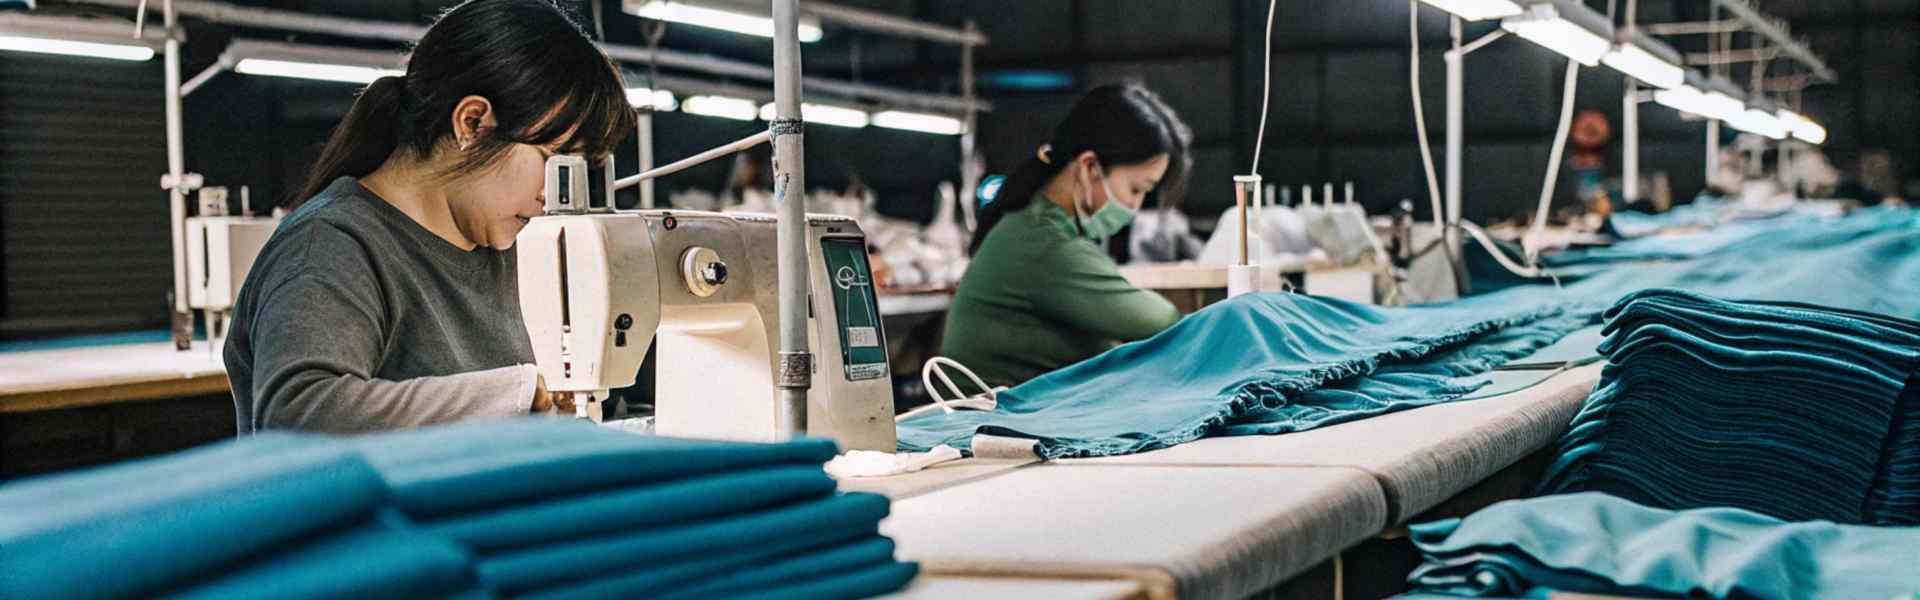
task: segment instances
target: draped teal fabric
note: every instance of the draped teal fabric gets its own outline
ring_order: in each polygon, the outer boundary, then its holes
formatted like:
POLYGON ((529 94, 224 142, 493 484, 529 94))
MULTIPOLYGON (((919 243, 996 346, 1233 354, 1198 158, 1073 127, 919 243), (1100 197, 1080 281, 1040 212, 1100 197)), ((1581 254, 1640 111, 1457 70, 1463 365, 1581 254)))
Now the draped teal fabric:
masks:
POLYGON ((1501 502, 1466 517, 1412 525, 1411 538, 1423 555, 1423 564, 1410 575, 1410 583, 1416 592, 1489 597, 1545 597, 1552 591, 1653 597, 1790 599, 1807 598, 1911 598, 1920 593, 1920 569, 1914 569, 1914 557, 1920 556, 1920 528, 1854 526, 1821 521, 1791 522, 1736 508, 1705 508, 1680 511, 1650 508, 1605 494, 1589 492, 1501 502))
POLYGON ((1124 454, 1171 446, 1211 435, 1273 434, 1297 431, 1463 397, 1487 383, 1482 373, 1504 361, 1523 356, 1592 321, 1594 310, 1572 310, 1538 301, 1515 303, 1470 298, 1446 307, 1384 308, 1295 294, 1250 294, 1207 307, 1153 338, 1130 344, 1000 393, 996 411, 932 413, 900 423, 900 447, 922 451, 940 443, 967 449, 975 432, 1037 439, 1037 449, 1047 458, 1124 454))
POLYGON ((1601 312, 1624 295, 1647 288, 1670 287, 1741 299, 1801 302, 1905 318, 1920 318, 1920 213, 1904 209, 1863 209, 1838 219, 1795 214, 1742 223, 1701 236, 1636 240, 1610 251, 1615 255, 1585 264, 1591 271, 1559 288, 1544 281, 1450 302, 1403 308, 1380 308, 1293 294, 1259 294, 1240 297, 1203 309, 1155 337, 1123 346, 1003 392, 997 410, 925 414, 899 424, 901 449, 922 451, 940 443, 966 449, 975 433, 1033 438, 1041 455, 1048 458, 1126 454, 1176 445, 1206 436, 1285 433, 1466 397, 1488 381, 1485 370, 1530 352, 1597 321, 1601 312))

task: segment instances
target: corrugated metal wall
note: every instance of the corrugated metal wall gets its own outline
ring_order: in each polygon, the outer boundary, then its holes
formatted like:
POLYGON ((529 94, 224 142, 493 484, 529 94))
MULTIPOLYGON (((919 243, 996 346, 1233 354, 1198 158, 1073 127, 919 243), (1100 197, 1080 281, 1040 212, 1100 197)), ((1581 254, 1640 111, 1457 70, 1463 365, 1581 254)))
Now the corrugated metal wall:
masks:
POLYGON ((157 181, 166 168, 160 62, 130 63, 9 53, 0 56, 0 278, 0 339, 97 330, 163 327, 167 319, 166 296, 171 276, 171 251, 167 240, 168 208, 157 181))

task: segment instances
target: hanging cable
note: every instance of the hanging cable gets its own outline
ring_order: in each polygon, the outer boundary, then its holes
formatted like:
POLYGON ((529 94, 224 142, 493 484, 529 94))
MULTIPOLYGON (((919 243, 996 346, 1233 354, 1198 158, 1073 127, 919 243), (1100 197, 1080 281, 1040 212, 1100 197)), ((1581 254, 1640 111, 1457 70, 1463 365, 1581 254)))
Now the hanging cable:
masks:
POLYGON ((1257 174, 1266 126, 1270 99, 1271 85, 1271 60, 1274 16, 1276 11, 1278 0, 1270 0, 1266 24, 1265 54, 1263 58, 1263 93, 1261 105, 1261 116, 1257 132, 1252 164, 1248 171, 1248 175, 1257 174))
POLYGON ((1534 219, 1522 241, 1528 262, 1533 263, 1539 252, 1538 241, 1544 235, 1549 211, 1564 150, 1570 130, 1572 121, 1579 65, 1577 61, 1569 59, 1565 78, 1560 119, 1547 167, 1547 174, 1543 183, 1534 219))
POLYGON ((1424 111, 1420 80, 1420 48, 1418 28, 1418 0, 1409 0, 1410 14, 1409 27, 1412 44, 1410 52, 1410 74, 1413 108, 1420 152, 1430 199, 1433 220, 1437 229, 1444 231, 1445 214, 1441 202, 1440 189, 1429 142, 1429 138, 1424 117, 1424 111))

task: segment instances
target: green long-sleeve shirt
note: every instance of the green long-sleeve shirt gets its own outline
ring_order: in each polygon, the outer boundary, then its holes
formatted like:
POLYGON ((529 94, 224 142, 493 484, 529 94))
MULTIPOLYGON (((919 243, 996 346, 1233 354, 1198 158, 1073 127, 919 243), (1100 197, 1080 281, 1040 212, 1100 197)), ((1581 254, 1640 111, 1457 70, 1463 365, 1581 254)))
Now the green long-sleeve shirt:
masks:
POLYGON ((1101 249, 1082 235, 1080 227, 1061 207, 1043 197, 1035 197, 1027 208, 1005 215, 984 240, 963 277, 947 317, 942 354, 967 365, 991 385, 1014 385, 1104 352, 1117 343, 1147 338, 1171 326, 1180 317, 1174 306, 1158 294, 1135 287, 1119 274, 1117 266, 1101 249))

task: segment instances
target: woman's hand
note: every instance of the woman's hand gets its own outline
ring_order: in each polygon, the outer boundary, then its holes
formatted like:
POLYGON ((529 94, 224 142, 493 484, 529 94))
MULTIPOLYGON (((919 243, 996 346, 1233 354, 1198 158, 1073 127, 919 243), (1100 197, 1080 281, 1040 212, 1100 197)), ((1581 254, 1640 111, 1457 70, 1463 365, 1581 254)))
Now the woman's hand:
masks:
POLYGON ((575 412, 572 394, 565 392, 552 392, 547 389, 544 380, 544 376, 537 375, 536 388, 530 411, 534 413, 547 413, 557 410, 565 415, 575 412))

